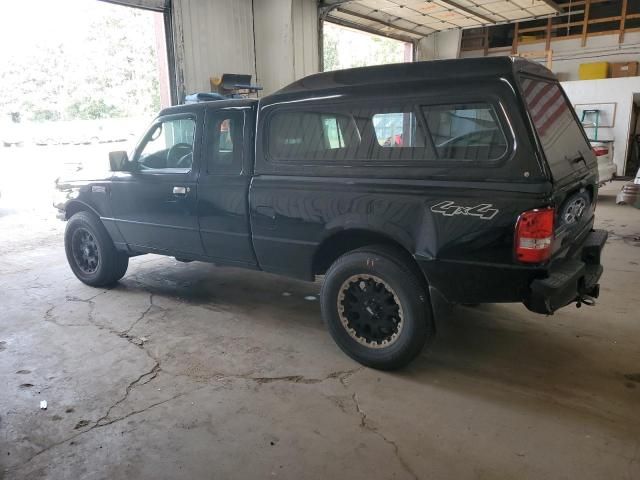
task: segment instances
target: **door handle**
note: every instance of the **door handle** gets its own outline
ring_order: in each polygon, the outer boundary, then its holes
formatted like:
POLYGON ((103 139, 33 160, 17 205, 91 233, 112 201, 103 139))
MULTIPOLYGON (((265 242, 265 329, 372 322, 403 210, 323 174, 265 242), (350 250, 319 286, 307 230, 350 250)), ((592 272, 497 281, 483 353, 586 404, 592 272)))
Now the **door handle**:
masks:
POLYGON ((179 186, 174 186, 173 189, 173 194, 177 196, 186 196, 190 189, 189 187, 179 186))

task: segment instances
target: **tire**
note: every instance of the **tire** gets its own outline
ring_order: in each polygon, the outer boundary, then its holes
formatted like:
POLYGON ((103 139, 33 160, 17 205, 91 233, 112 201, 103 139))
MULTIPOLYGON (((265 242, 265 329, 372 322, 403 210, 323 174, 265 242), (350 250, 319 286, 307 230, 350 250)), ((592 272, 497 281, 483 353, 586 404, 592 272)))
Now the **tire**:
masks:
POLYGON ((69 219, 65 231, 65 248, 67 259, 72 271, 79 280, 88 285, 98 287, 109 286, 114 284, 124 276, 128 267, 129 258, 127 254, 117 251, 105 227, 95 215, 88 212, 82 211, 75 214, 69 219))
POLYGON ((327 271, 321 292, 321 304, 322 316, 335 342, 346 354, 363 365, 382 370, 392 370, 400 368, 412 361, 420 352, 428 339, 434 335, 434 327, 425 282, 406 254, 396 249, 383 246, 371 246, 352 251, 338 258, 327 271))
POLYGON ((583 212, 588 209, 591 203, 590 195, 586 192, 579 192, 568 197, 558 212, 558 217, 560 224, 565 226, 568 228, 573 228, 578 227, 581 223, 583 212))

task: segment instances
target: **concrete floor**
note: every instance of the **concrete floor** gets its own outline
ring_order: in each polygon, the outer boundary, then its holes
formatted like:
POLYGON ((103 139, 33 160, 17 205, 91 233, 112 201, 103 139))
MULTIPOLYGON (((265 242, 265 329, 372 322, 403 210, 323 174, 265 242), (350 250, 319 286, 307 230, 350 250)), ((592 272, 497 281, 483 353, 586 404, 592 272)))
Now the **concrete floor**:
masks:
POLYGON ((218 268, 201 263, 181 264, 169 258, 145 256, 132 259, 129 273, 114 290, 89 289, 71 276, 61 244, 62 223, 43 222, 25 235, 25 215, 0 215, 0 479, 78 479, 239 478, 340 479, 403 478, 448 479, 603 478, 640 479, 640 248, 640 211, 613 204, 620 182, 605 188, 598 207, 598 224, 612 232, 606 249, 602 296, 595 308, 571 306, 551 317, 535 315, 519 305, 487 305, 476 308, 457 307, 438 321, 439 339, 403 372, 383 373, 360 367, 340 352, 322 326, 318 302, 304 297, 316 294, 320 287, 260 273, 218 268), (41 399, 49 402, 46 411, 39 408, 41 399))

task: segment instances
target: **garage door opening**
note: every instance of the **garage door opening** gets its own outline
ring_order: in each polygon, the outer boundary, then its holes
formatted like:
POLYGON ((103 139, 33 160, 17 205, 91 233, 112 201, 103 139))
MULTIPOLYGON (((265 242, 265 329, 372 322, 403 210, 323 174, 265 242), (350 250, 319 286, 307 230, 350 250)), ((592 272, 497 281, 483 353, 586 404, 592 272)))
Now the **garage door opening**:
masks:
POLYGON ((402 41, 373 34, 328 22, 323 22, 323 71, 329 71, 348 68, 413 61, 414 48, 412 43, 402 41))
POLYGON ((108 169, 108 151, 131 150, 141 132, 161 107, 170 105, 169 75, 163 13, 97 1, 69 0, 65 2, 10 2, 3 6, 3 17, 0 40, 5 47, 0 50, 0 181, 0 221, 9 216, 16 226, 40 217, 53 218, 55 214, 51 206, 51 196, 55 178, 80 169, 108 169))

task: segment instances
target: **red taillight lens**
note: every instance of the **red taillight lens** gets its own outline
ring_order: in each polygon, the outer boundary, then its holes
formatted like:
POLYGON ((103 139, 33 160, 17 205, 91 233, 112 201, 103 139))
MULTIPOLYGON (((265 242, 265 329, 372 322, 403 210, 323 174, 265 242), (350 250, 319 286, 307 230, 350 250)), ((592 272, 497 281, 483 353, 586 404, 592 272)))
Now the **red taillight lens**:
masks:
POLYGON ((554 233, 554 222, 555 212, 553 208, 546 208, 544 209, 536 209, 527 211, 521 214, 517 220, 515 234, 515 249, 516 257, 520 262, 529 263, 540 263, 546 261, 551 256, 554 233))
POLYGON ((593 147, 592 149, 593 153, 597 156, 601 156, 609 154, 608 153, 608 148, 606 147, 593 147))

